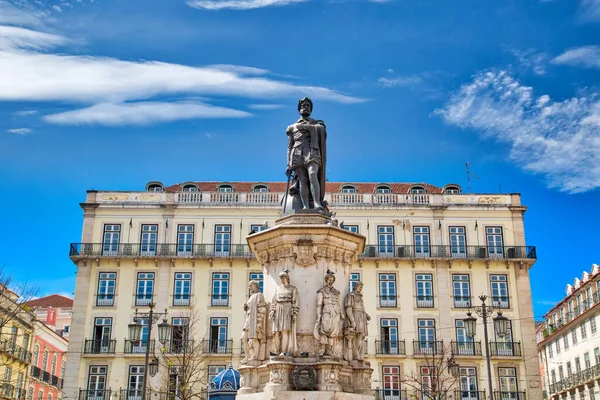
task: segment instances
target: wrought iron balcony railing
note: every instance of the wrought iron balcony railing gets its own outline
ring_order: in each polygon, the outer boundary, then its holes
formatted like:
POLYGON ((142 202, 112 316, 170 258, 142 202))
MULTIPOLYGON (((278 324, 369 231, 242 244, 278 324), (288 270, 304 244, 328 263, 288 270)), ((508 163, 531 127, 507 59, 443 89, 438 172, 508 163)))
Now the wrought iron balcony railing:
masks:
POLYGON ((110 389, 106 390, 95 390, 79 389, 78 400, 112 400, 111 396, 112 392, 110 389))
POLYGON ((453 299, 454 308, 471 308, 472 306, 472 297, 470 296, 454 296, 453 299))
POLYGON ((192 294, 188 293, 183 293, 185 294, 178 293, 180 294, 174 294, 173 297, 173 306, 190 306, 192 294))
POLYGON ((194 340, 171 339, 173 340, 168 341, 161 345, 161 350, 163 353, 174 354, 189 354, 195 351, 194 340))
POLYGON ((389 340, 375 340, 376 350, 376 354, 381 355, 405 355, 406 353, 405 344, 405 340, 400 341, 396 340, 397 341, 389 340))
POLYGON ((5 339, 0 339, 0 353, 10 356, 20 361, 27 363, 31 363, 32 356, 32 352, 29 351, 18 345, 14 344, 11 340, 5 339))
POLYGON ((374 392, 375 400, 408 400, 407 390, 391 389, 375 389, 374 392))
POLYGON ((52 386, 59 387, 59 383, 60 381, 58 377, 54 375, 51 375, 50 378, 50 383, 52 386))
POLYGON ((84 345, 84 354, 115 354, 116 340, 85 340, 84 345))
POLYGON ((451 354, 454 356, 481 356, 482 354, 481 342, 467 342, 451 341, 451 354))
POLYGON ((419 296, 416 296, 416 304, 417 308, 433 308, 434 306, 434 296, 432 295, 423 295, 419 296))
POLYGON ((382 308, 396 308, 397 306, 397 296, 395 295, 380 295, 379 298, 379 307, 382 308))
POLYGON ((444 351, 443 346, 443 341, 422 341, 415 340, 413 343, 413 355, 443 355, 444 351))
POLYGON ((225 307, 229 305, 229 295, 227 294, 212 294, 211 297, 211 306, 216 307, 225 307))
POLYGON ((492 296, 491 299, 492 303, 492 307, 496 308, 505 309, 511 308, 510 307, 510 301, 509 296, 492 296))
POLYGON ((518 357, 522 356, 521 349, 521 342, 490 342, 489 345, 490 352, 490 356, 497 357, 518 357))
POLYGON ((600 377, 600 363, 584 370, 569 376, 562 380, 549 385, 549 391, 551 394, 559 392, 570 389, 576 386, 578 386, 596 379, 600 377))
POLYGON ((204 353, 217 354, 233 354, 233 340, 202 340, 202 349, 204 353))
POLYGON ((147 346, 149 346, 151 355, 154 353, 154 340, 147 341, 139 340, 132 340, 128 339, 124 341, 124 354, 134 354, 145 355, 147 346))
POLYGON ((39 367, 35 366, 31 366, 30 377, 37 379, 40 379, 41 377, 41 370, 39 367))
MULTIPOLYGON (((69 254, 73 259, 106 257, 113 258, 207 258, 254 258, 247 244, 173 244, 157 243, 151 246, 147 244, 133 243, 71 243, 69 254)), ((456 246, 442 245, 421 246, 417 245, 367 245, 360 258, 367 259, 371 258, 406 259, 417 259, 422 258, 433 259, 537 259, 535 246, 465 246, 457 250, 456 246)))
POLYGON ((484 391, 461 390, 456 390, 455 393, 455 399, 458 400, 486 400, 486 392, 484 391))
POLYGON ((525 391, 494 391, 494 400, 526 400, 526 398, 525 391))
POLYGON ((149 293, 138 293, 133 295, 134 299, 135 306, 148 306, 153 303, 154 298, 153 294, 149 293))
POLYGON ((101 307, 110 307, 114 306, 116 294, 97 294, 96 297, 96 306, 101 307))

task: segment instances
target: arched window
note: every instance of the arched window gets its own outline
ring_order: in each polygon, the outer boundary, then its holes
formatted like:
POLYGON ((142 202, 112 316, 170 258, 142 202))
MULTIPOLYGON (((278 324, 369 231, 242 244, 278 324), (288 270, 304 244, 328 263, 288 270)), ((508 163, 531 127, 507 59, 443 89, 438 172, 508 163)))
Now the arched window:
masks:
POLYGON ((61 369, 60 378, 64 379, 65 372, 66 366, 66 362, 63 360, 61 364, 61 369))
POLYGON ((152 192, 163 192, 164 190, 164 188, 162 184, 158 183, 151 183, 147 185, 147 191, 152 192))
POLYGON ((182 189, 183 192, 197 192, 198 190, 198 188, 194 185, 184 185, 182 189))
POLYGON ((232 185, 227 184, 223 184, 218 187, 218 192, 233 192, 233 188, 232 185))
POLYGON ((382 185, 380 185, 376 187, 375 193, 381 194, 390 193, 391 193, 391 188, 388 186, 382 185))
POLYGON ((48 350, 45 350, 44 352, 43 363, 41 368, 43 371, 47 371, 47 366, 49 354, 48 350))
POLYGON ((455 186, 448 186, 444 189, 444 193, 447 194, 460 194, 461 191, 459 187, 455 186))
POLYGON ((40 346, 36 344, 34 348, 33 359, 34 363, 34 367, 35 365, 37 368, 39 359, 40 346))
POLYGON ((354 186, 346 185, 342 187, 341 192, 344 193, 356 193, 356 188, 354 186))
POLYGON ((267 186, 265 185, 257 185, 253 187, 252 191, 255 192, 259 192, 263 193, 264 192, 268 192, 269 190, 267 186))
POLYGON ((414 186, 410 189, 410 193, 415 194, 425 194, 426 192, 425 188, 421 186, 414 186))
POLYGON ((52 362, 51 371, 51 375, 56 375, 57 357, 56 355, 53 355, 52 362))

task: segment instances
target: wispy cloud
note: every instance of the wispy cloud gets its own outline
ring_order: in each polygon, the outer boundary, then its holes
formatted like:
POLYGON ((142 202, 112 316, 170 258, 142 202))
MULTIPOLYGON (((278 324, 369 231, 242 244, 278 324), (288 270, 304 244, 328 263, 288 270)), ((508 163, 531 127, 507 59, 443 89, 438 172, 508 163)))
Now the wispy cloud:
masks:
POLYGON ((572 48, 566 51, 552 60, 553 64, 561 64, 586 68, 596 68, 600 69, 600 46, 584 46, 572 48))
POLYGON ((14 113, 16 116, 23 117, 29 116, 37 114, 37 110, 22 110, 14 113))
POLYGON ((543 52, 539 52, 533 49, 523 50, 514 49, 510 49, 510 51, 518 60, 520 69, 525 70, 531 70, 534 74, 538 75, 542 75, 546 74, 546 68, 548 61, 548 55, 543 52))
POLYGON ((507 143, 511 146, 510 155, 515 162, 527 171, 542 175, 546 178, 548 186, 570 193, 584 192, 600 188, 600 102, 597 96, 579 97, 554 102, 547 94, 535 98, 531 87, 524 86, 506 71, 491 71, 477 74, 471 83, 463 85, 459 91, 453 95, 443 108, 435 111, 449 124, 473 129, 485 137, 507 143))
POLYGON ((415 75, 406 76, 392 77, 391 78, 385 77, 381 77, 377 80, 378 84, 384 87, 389 88, 401 86, 413 86, 421 83, 423 79, 419 76, 415 75))
POLYGON ((581 20, 589 22, 596 21, 600 21, 600 0, 580 0, 580 6, 579 13, 581 20))
POLYGON ((542 305, 553 306, 557 304, 560 300, 555 301, 549 300, 535 300, 534 303, 537 304, 542 305))
POLYGON ((234 10, 244 10, 255 9, 274 6, 283 6, 295 3, 301 3, 309 0, 190 0, 187 4, 195 8, 211 10, 231 9, 234 10))
POLYGON ((250 109, 259 110, 271 110, 283 108, 283 105, 279 104, 252 104, 248 106, 250 109))
POLYGON ((175 120, 219 118, 241 118, 251 116, 248 112, 196 102, 139 102, 135 103, 114 104, 110 103, 97 104, 87 108, 49 115, 42 118, 47 122, 58 124, 71 125, 94 124, 111 126, 126 125, 144 125, 167 122, 175 120))
POLYGON ((13 129, 9 129, 6 131, 13 134, 24 135, 25 135, 31 132, 31 129, 25 128, 15 128, 13 129))
POLYGON ((69 40, 61 36, 18 27, 0 25, 0 50, 28 49, 37 50, 45 49, 68 43, 69 40))

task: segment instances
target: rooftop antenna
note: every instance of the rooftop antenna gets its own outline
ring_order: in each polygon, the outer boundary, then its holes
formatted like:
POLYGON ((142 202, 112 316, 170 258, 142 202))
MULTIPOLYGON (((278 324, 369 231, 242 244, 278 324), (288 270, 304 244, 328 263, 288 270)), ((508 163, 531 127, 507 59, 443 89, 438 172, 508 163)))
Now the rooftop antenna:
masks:
POLYGON ((471 177, 478 179, 480 178, 469 170, 469 162, 466 162, 465 164, 466 168, 466 172, 468 181, 468 185, 469 193, 474 193, 472 192, 471 177))

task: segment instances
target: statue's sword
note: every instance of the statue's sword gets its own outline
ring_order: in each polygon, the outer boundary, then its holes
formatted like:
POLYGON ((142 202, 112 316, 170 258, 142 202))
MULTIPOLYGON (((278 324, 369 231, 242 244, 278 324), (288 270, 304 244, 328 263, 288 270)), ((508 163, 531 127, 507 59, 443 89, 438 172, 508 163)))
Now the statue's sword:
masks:
POLYGON ((287 202, 290 186, 290 184, 292 172, 293 171, 289 170, 285 172, 287 176, 286 191, 284 197, 283 209, 283 213, 287 212, 286 211, 287 202))

